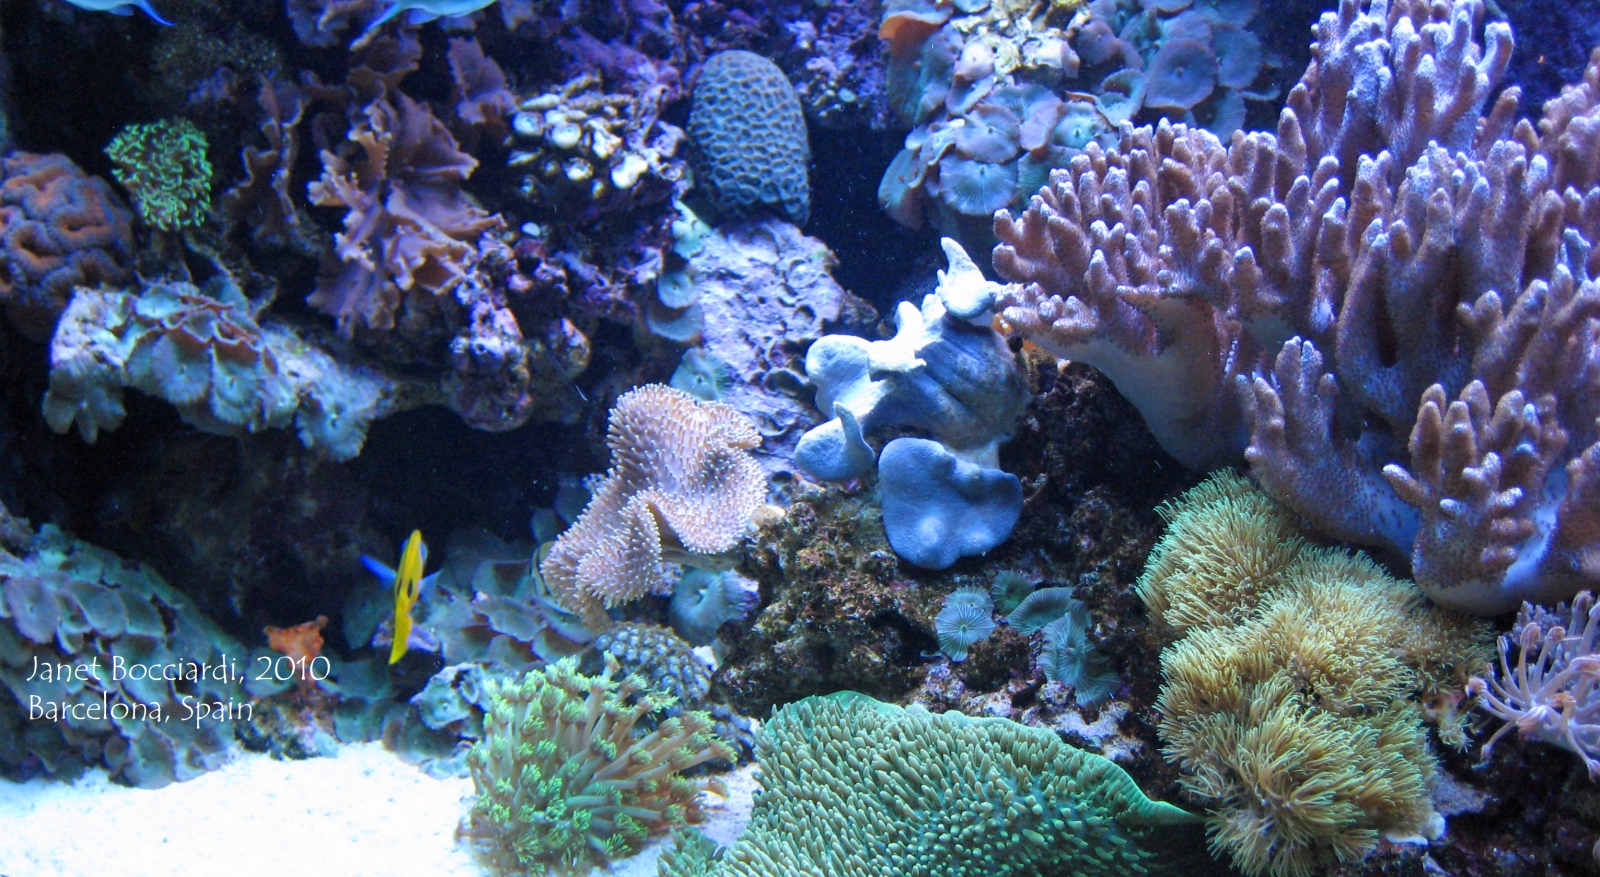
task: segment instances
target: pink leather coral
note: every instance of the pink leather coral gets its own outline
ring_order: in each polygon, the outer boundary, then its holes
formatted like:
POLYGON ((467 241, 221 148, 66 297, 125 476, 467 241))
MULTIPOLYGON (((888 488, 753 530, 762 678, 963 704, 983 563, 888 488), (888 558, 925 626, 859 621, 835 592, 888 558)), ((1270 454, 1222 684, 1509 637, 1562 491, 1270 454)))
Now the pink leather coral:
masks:
POLYGON ((759 446, 761 437, 748 417, 727 404, 700 402, 687 393, 662 385, 647 385, 620 396, 611 413, 607 442, 613 457, 612 467, 580 517, 555 543, 540 568, 555 597, 570 610, 581 613, 592 631, 610 626, 604 609, 655 592, 663 580, 659 566, 663 560, 703 565, 735 547, 766 495, 767 476, 748 450, 759 446))
POLYGON ((87 175, 64 155, 16 152, 0 160, 0 294, 12 322, 29 338, 46 341, 75 287, 119 284, 124 280, 132 237, 131 215, 104 180, 87 175))

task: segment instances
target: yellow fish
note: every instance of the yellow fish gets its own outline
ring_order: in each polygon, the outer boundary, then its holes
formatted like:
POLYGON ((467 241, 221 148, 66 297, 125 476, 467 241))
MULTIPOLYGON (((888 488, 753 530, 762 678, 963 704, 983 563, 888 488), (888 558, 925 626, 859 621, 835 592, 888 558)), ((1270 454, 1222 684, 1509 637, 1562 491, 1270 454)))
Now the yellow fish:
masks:
POLYGON ((412 610, 425 587, 430 584, 433 576, 423 577, 427 556, 427 549, 419 530, 414 530, 403 545, 397 568, 392 570, 369 556, 362 556, 363 563, 382 580, 392 580, 394 600, 393 632, 389 664, 395 664, 404 656, 409 648, 413 627, 412 610))

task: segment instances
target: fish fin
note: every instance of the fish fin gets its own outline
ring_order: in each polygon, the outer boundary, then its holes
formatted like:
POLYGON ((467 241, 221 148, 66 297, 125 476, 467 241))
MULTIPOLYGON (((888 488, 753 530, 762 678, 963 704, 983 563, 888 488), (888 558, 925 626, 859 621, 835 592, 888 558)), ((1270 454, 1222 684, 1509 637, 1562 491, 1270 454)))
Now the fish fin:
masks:
POLYGON ((370 33, 398 15, 404 8, 401 4, 400 0, 391 0, 391 4, 381 16, 375 20, 366 28, 366 32, 370 33))
POLYGON ((409 22, 414 25, 419 25, 439 18, 441 15, 419 8, 413 8, 409 17, 409 22))
POLYGON ((429 591, 434 585, 442 570, 439 570, 420 579, 418 586, 418 599, 420 600, 421 596, 429 591))
POLYGON ((365 568, 380 579, 380 583, 387 588, 392 588, 397 575, 396 570, 367 555, 362 555, 360 559, 365 568))
POLYGON ((124 5, 107 9, 105 11, 111 14, 121 16, 128 16, 132 14, 132 10, 131 5, 124 5))
MULTIPOLYGON (((172 26, 173 22, 165 19, 158 14, 150 4, 149 0, 140 0, 136 5, 151 18, 159 24, 167 26, 172 26)), ((128 7, 121 7, 125 10, 123 14, 129 14, 128 7)))

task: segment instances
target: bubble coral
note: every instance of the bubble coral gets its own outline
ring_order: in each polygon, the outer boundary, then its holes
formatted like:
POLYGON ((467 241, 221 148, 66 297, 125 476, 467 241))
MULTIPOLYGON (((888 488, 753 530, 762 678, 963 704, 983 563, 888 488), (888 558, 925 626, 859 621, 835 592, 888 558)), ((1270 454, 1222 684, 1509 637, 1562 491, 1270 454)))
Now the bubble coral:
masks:
POLYGON ((185 119, 169 120, 130 125, 121 129, 104 150, 114 165, 113 177, 132 194, 138 217, 147 225, 160 231, 171 232, 202 225, 209 215, 212 167, 207 155, 208 143, 204 134, 191 122, 185 119))
POLYGON ((648 735, 635 732, 639 721, 672 701, 649 693, 639 678, 585 677, 570 659, 508 683, 487 682, 491 706, 485 716, 483 736, 466 758, 478 796, 458 834, 470 839, 500 873, 578 875, 636 852, 654 831, 697 823, 702 819, 697 783, 680 775, 685 770, 714 759, 735 760, 735 751, 711 732, 712 719, 702 711, 663 720, 648 735))

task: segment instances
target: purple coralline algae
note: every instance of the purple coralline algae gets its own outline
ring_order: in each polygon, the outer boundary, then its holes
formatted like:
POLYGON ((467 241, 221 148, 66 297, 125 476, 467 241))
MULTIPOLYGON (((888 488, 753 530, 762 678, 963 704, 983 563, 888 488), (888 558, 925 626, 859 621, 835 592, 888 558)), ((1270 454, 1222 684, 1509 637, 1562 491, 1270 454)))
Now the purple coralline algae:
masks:
POLYGON ((730 379, 719 398, 753 419, 763 440, 755 455, 772 474, 792 474, 794 450, 803 433, 819 421, 809 402, 802 358, 813 342, 838 325, 857 325, 867 321, 870 307, 841 288, 828 273, 835 260, 825 245, 782 220, 769 218, 724 224, 700 237, 681 273, 665 275, 662 284, 681 282, 699 320, 699 353, 725 368, 730 379))

